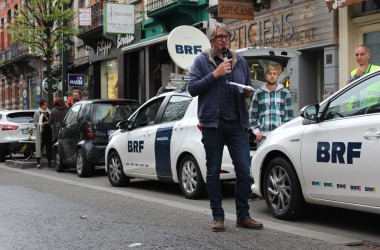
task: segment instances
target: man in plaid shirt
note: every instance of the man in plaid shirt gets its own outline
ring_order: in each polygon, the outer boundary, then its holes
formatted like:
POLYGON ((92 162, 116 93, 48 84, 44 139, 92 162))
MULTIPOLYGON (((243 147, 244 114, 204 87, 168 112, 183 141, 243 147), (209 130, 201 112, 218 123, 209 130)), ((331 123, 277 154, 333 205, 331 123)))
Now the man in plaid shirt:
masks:
POLYGON ((256 140, 259 142, 262 140, 265 133, 271 131, 294 118, 293 106, 292 104, 291 95, 288 89, 281 83, 277 83, 279 74, 277 65, 269 64, 265 70, 265 74, 266 84, 256 91, 252 100, 251 106, 249 111, 250 115, 250 126, 256 136, 256 140))

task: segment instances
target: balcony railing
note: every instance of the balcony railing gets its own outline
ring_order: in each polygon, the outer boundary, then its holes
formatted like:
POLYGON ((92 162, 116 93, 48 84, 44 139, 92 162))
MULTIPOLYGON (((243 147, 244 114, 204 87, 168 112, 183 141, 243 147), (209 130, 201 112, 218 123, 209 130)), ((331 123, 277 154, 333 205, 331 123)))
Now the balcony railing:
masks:
POLYGON ((146 11, 151 11, 165 6, 171 3, 176 2, 178 1, 176 0, 148 0, 146 3, 146 11))
POLYGON ((18 58, 19 56, 29 54, 29 47, 21 44, 21 43, 18 39, 18 41, 11 43, 9 47, 2 51, 0 51, 0 63, 4 63, 10 60, 18 58))

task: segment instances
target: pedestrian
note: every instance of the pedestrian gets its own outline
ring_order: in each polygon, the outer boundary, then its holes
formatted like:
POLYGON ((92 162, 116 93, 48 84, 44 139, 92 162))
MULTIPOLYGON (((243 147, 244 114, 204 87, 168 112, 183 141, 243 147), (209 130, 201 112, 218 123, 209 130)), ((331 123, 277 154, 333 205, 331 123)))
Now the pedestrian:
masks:
POLYGON ((36 152, 37 164, 36 168, 39 169, 42 167, 41 162, 42 153, 45 148, 46 153, 46 157, 48 161, 48 167, 52 167, 52 132, 51 128, 49 124, 50 115, 50 111, 48 110, 47 101, 43 99, 39 101, 39 108, 34 114, 34 123, 36 126, 36 141, 35 145, 36 147, 36 152))
POLYGON ((74 89, 73 92, 72 96, 73 98, 72 100, 73 102, 74 105, 75 103, 81 101, 83 99, 82 92, 78 89, 74 89))
POLYGON ((364 75, 374 71, 380 68, 380 66, 374 65, 369 63, 370 57, 371 57, 369 48, 363 45, 358 45, 355 49, 354 57, 359 67, 358 67, 351 71, 347 84, 359 78, 364 75))
POLYGON ((226 25, 221 23, 217 23, 209 30, 209 38, 212 48, 206 50, 197 56, 190 70, 190 80, 188 86, 189 93, 193 96, 198 96, 198 117, 202 133, 202 141, 204 145, 206 156, 206 185, 209 196, 213 219, 211 230, 215 232, 225 231, 224 223, 225 215, 222 205, 220 174, 224 145, 228 147, 236 173, 235 195, 236 213, 237 217, 236 226, 253 229, 263 229, 263 224, 250 218, 248 200, 251 190, 249 133, 249 119, 248 108, 244 97, 251 97, 254 90, 246 90, 227 83, 229 81, 246 85, 251 85, 248 65, 244 58, 236 54, 236 52, 228 49, 232 33, 226 25))
POLYGON ((249 112, 250 114, 250 122, 251 128, 256 137, 257 142, 261 142, 264 137, 268 132, 272 131, 278 127, 294 118, 294 114, 292 101, 290 92, 284 85, 278 82, 278 78, 279 74, 278 69, 278 65, 273 64, 269 64, 264 71, 266 83, 261 86, 255 93, 252 100, 249 112))
POLYGON ((49 121, 49 123, 52 129, 52 140, 53 144, 57 141, 58 131, 59 131, 59 127, 58 123, 62 121, 63 121, 64 118, 69 109, 64 102, 61 97, 56 97, 54 100, 53 104, 53 108, 50 113, 51 113, 49 121))

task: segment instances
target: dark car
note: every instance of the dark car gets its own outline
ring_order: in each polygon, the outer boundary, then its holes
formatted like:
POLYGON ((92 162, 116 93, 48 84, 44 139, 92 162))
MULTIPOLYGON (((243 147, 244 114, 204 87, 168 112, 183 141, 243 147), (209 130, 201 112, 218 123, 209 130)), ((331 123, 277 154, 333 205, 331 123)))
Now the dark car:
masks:
POLYGON ((56 171, 61 172, 67 169, 76 167, 76 170, 79 177, 86 177, 91 175, 96 165, 105 165, 105 149, 108 143, 108 139, 111 133, 117 129, 116 124, 121 121, 127 119, 140 105, 139 101, 133 100, 120 99, 114 100, 109 100, 95 99, 82 101, 74 104, 68 112, 63 121, 59 125, 58 139, 54 146, 54 159, 56 171))

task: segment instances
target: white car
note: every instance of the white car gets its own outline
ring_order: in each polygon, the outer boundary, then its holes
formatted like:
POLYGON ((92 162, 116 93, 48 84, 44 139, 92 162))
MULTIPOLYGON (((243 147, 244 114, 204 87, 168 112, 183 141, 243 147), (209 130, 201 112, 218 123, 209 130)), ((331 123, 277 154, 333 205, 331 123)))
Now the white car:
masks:
POLYGON ((29 138, 29 129, 35 129, 33 118, 35 110, 0 110, 0 162, 5 161, 5 157, 10 154, 9 153, 10 146, 14 143, 18 142, 20 140, 24 140, 29 138))
POLYGON ((380 213, 380 169, 379 165, 380 133, 380 70, 360 78, 334 94, 320 104, 309 105, 302 109, 299 117, 287 123, 270 133, 263 145, 258 148, 252 159, 252 170, 254 181, 252 192, 265 198, 268 208, 275 217, 281 219, 293 219, 305 212, 305 203, 311 203, 376 213, 380 213))
MULTIPOLYGON (((120 129, 111 135, 105 154, 106 169, 110 183, 114 186, 125 186, 129 184, 131 178, 139 178, 179 183, 181 190, 185 197, 193 199, 198 198, 205 194, 206 167, 206 160, 204 148, 201 140, 202 136, 197 116, 197 97, 191 97, 187 91, 181 92, 170 92, 162 94, 149 100, 143 105, 126 121, 122 122, 118 125, 120 129)), ((220 179, 225 180, 235 180, 235 172, 229 155, 225 146, 220 179)))

